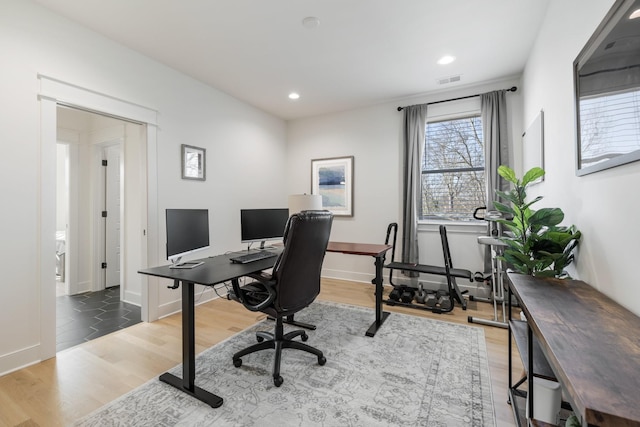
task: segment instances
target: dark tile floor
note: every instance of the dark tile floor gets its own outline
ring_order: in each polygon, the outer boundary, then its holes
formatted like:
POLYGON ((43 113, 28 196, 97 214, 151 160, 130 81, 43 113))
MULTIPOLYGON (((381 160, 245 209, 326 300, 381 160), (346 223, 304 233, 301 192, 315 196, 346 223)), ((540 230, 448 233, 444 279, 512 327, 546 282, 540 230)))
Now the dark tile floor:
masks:
POLYGON ((113 287, 102 291, 85 293, 71 296, 63 295, 57 297, 57 334, 56 343, 57 351, 60 351, 141 322, 141 311, 140 307, 120 301, 120 287, 113 287))

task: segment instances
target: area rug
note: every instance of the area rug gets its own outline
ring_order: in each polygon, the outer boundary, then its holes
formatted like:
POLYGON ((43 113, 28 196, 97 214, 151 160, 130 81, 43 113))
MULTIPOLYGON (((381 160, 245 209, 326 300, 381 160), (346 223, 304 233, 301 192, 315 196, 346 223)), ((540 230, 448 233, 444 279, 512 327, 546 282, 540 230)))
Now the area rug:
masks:
MULTIPOLYGON (((77 422, 77 426, 408 426, 495 426, 495 421, 484 334, 481 328, 392 313, 374 337, 366 337, 365 332, 374 319, 374 310, 341 304, 317 302, 295 316, 297 320, 317 325, 317 331, 308 331, 309 339, 307 343, 322 350, 328 360, 324 366, 317 365, 317 357, 298 350, 284 349, 280 371, 285 383, 279 388, 274 386, 271 373, 274 352, 268 350, 245 356, 241 368, 234 368, 232 354, 256 342, 255 330, 272 330, 274 322, 266 320, 201 353, 196 360, 196 385, 223 397, 224 405, 215 409, 155 379, 110 403, 77 422)), ((181 377, 181 365, 170 371, 181 377)), ((285 324, 285 331, 293 328, 285 324)))

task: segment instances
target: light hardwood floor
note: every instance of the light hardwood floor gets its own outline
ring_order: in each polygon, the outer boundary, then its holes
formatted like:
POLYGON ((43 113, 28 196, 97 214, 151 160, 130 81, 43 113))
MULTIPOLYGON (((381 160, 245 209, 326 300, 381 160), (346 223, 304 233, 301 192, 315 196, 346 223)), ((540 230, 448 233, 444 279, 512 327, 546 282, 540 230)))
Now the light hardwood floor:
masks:
MULTIPOLYGON (((0 426, 65 426, 173 367, 181 363, 181 318, 179 314, 150 323, 142 323, 61 352, 54 358, 0 377, 0 426)), ((426 317, 483 328, 485 333, 497 427, 515 426, 511 409, 507 402, 508 362, 507 330, 503 329, 467 323, 467 315, 490 319, 493 315, 492 304, 469 301, 467 312, 457 307, 450 313, 438 315, 424 310, 385 306, 384 310, 426 317)), ((264 318, 262 314, 249 312, 239 304, 225 299, 218 299, 198 306, 196 312, 196 352, 200 352, 264 318)), ((374 307, 373 285, 323 278, 322 292, 318 299, 370 307, 374 307)), ((519 376, 522 371, 520 359, 514 349, 514 375, 519 376)))

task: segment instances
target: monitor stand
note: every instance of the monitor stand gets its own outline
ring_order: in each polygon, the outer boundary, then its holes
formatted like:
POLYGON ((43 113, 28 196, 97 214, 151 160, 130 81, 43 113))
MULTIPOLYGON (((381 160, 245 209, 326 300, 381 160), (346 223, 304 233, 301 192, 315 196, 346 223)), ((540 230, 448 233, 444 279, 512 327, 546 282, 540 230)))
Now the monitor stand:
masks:
POLYGON ((190 261, 180 262, 182 258, 179 258, 175 260, 175 262, 169 267, 172 269, 191 269, 203 264, 205 263, 202 261, 190 261))
POLYGON ((260 248, 260 250, 271 249, 275 249, 275 246, 269 245, 265 245, 265 241, 261 241, 260 248))
MULTIPOLYGON (((261 241, 260 246, 255 249, 253 249, 254 251, 261 250, 269 249, 273 249, 276 247, 269 245, 265 245, 265 241, 261 241)), ((250 242, 247 246, 246 252, 249 253, 252 251, 251 247, 251 243, 250 242)))

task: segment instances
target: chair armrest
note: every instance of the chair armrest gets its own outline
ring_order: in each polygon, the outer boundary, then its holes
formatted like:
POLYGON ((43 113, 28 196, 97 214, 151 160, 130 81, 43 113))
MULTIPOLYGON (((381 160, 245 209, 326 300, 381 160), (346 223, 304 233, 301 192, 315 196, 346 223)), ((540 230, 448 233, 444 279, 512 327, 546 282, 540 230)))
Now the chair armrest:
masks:
POLYGON ((276 296, 276 292, 273 285, 276 283, 272 280, 265 280, 264 282, 257 278, 261 274, 252 274, 250 277, 254 278, 259 281, 250 283, 241 287, 237 280, 233 280, 232 283, 233 291, 236 299, 244 305, 249 311, 261 311, 273 303, 276 296))

